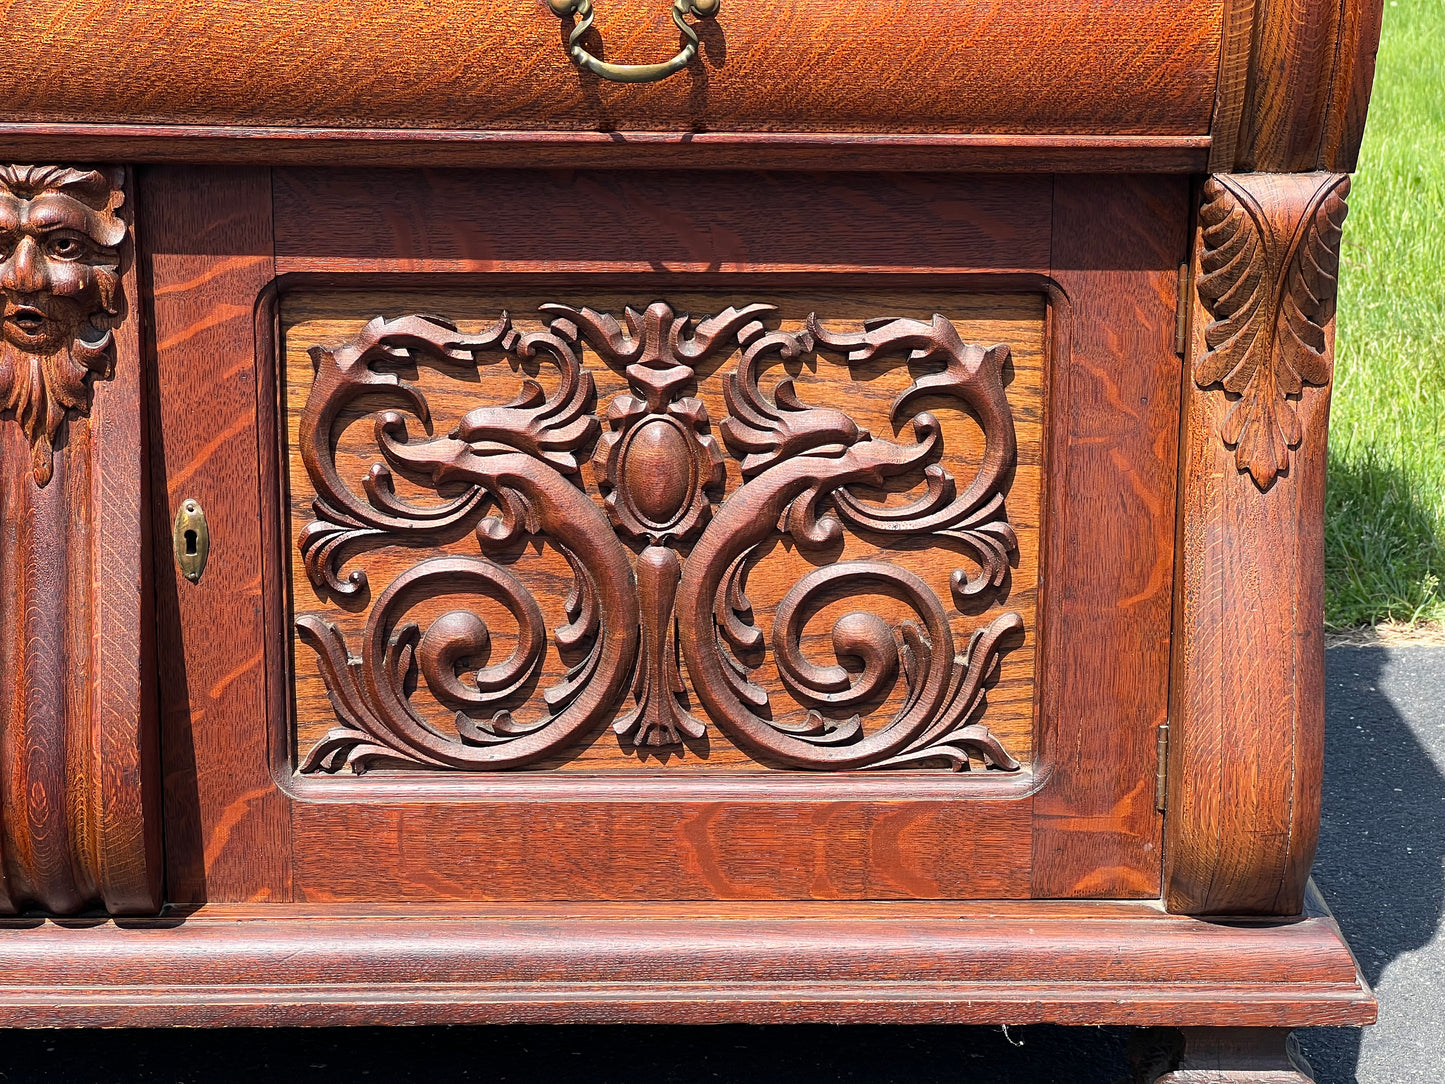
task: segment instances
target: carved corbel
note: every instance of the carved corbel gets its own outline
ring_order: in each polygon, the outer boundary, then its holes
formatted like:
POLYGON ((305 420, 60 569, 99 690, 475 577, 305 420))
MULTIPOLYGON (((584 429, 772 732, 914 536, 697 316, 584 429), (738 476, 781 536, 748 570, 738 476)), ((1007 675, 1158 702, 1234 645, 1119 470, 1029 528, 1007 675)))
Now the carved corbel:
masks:
POLYGON ((160 902, 160 858, 155 754, 143 449, 144 412, 138 322, 125 306, 136 293, 124 170, 50 165, 0 165, 0 407, 0 670, 3 730, 0 741, 0 913, 151 912, 160 902))
POLYGON ((1290 450, 1301 443, 1303 432, 1295 403, 1305 386, 1325 387, 1332 377, 1332 330, 1342 227, 1350 181, 1345 175, 1318 174, 1219 176, 1205 182, 1200 213, 1198 295, 1210 318, 1204 329, 1205 348, 1193 365, 1194 382, 1201 388, 1222 387, 1230 402, 1220 424, 1221 438, 1234 449, 1237 468, 1248 471, 1260 489, 1267 489, 1290 464, 1290 450))
POLYGON ((1328 407, 1334 343, 1334 291, 1348 178, 1334 174, 1215 176, 1203 186, 1191 278, 1196 287, 1190 314, 1190 379, 1185 390, 1179 558, 1180 603, 1175 618, 1176 679, 1170 734, 1166 828, 1165 898, 1170 910, 1187 913, 1293 915, 1300 911, 1318 834, 1323 731, 1323 515, 1328 407))

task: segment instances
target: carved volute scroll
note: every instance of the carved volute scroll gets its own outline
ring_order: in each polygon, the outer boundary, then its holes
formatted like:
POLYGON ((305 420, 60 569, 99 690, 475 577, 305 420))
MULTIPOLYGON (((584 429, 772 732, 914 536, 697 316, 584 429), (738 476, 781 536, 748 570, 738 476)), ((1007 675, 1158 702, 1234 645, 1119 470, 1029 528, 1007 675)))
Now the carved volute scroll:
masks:
POLYGON ((1334 310, 1341 238, 1350 182, 1348 176, 1316 173, 1299 175, 1264 174, 1211 177, 1205 184, 1200 212, 1201 240, 1199 295, 1212 320, 1205 333, 1208 350, 1195 363, 1193 378, 1201 388, 1218 385, 1235 398, 1221 426, 1221 438, 1235 450, 1235 463, 1265 490, 1290 463, 1290 451, 1301 441, 1301 429, 1292 400, 1304 385, 1322 386, 1330 382, 1332 365, 1328 337, 1334 310))
POLYGON ((705 747, 713 730, 764 767, 815 769, 1020 767, 1020 763, 979 718, 1003 657, 1024 639, 1024 617, 997 604, 1018 545, 1004 502, 1018 460, 1014 421, 1003 383, 1010 347, 970 345, 947 318, 871 320, 859 328, 815 315, 785 331, 770 304, 741 304, 695 320, 658 300, 619 314, 557 303, 542 304, 542 329, 523 331, 505 311, 485 330, 467 334, 441 316, 376 317, 351 342, 310 348, 315 374, 296 423, 296 449, 315 497, 296 539, 310 591, 366 618, 358 643, 331 616, 297 604, 296 631, 318 663, 337 725, 299 752, 302 774, 401 766, 481 770, 527 766, 596 740, 600 727, 634 750, 705 747), (837 407, 809 405, 786 373, 766 390, 762 378, 821 351, 856 365, 908 366, 913 378, 889 409, 897 440, 870 433, 837 407), (950 607, 919 574, 880 558, 837 559, 845 532, 926 550, 955 570, 943 583, 950 607), (771 631, 757 624, 747 586, 755 568, 779 545, 817 566, 770 600, 771 631), (430 368, 477 390, 449 433, 433 435, 432 403, 406 371, 430 368), (529 563, 549 551, 566 560, 566 622, 551 631, 527 579, 529 563), (835 666, 815 663, 809 623, 830 605, 879 595, 912 616, 887 621, 863 602, 830 618, 835 666), (982 429, 972 477, 956 478, 945 466, 944 409, 982 429), (370 424, 375 457, 355 488, 346 483, 335 449, 340 427, 370 424), (371 599, 366 555, 399 547, 418 555, 371 599), (697 393, 704 366, 721 385, 723 414, 716 423, 697 393), (421 686, 454 716, 441 728, 412 703, 421 686), (594 374, 621 374, 623 388, 598 396, 594 374), (547 677, 542 658, 553 649, 567 661, 566 673, 547 677), (767 656, 781 686, 770 692, 754 675, 767 656), (498 362, 525 372, 511 401, 498 362), (953 628, 959 614, 974 616, 961 651, 953 628), (481 615, 503 614, 506 630, 481 615))
POLYGON ((7 538, 0 550, 1 686, 5 699, 0 747, 0 911, 70 913, 98 908, 121 913, 152 912, 159 904, 160 865, 154 738, 150 707, 148 568, 141 523, 146 513, 141 459, 143 412, 137 325, 125 319, 126 291, 134 287, 123 171, 51 165, 0 165, 0 287, 5 305, 0 331, 0 516, 7 538))

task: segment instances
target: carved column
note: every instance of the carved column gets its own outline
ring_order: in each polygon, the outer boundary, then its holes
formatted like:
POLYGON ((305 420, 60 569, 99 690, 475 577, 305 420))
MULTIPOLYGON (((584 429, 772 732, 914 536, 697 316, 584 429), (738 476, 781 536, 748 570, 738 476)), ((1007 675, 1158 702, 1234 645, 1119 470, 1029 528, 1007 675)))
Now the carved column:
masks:
POLYGON ((0 615, 0 913, 151 912, 159 907, 161 868, 152 703, 153 679, 143 460, 144 407, 133 254, 124 170, 55 166, 0 165, 0 285, 5 306, 0 331, 0 615))
POLYGON ((1318 835, 1323 737, 1323 508, 1329 392, 1332 375, 1335 287, 1348 178, 1334 173, 1218 175, 1204 184, 1191 280, 1193 291, 1181 469, 1180 605, 1176 608, 1175 668, 1166 828, 1165 897, 1169 910, 1191 914, 1299 914, 1318 835))

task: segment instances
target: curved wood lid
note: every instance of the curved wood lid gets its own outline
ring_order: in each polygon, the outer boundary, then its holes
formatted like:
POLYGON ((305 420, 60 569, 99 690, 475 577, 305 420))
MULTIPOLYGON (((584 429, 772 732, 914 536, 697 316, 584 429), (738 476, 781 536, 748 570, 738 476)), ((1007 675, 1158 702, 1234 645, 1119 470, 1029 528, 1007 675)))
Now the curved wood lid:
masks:
MULTIPOLYGON (((745 164, 774 164, 760 147, 826 166, 844 132, 874 166, 1007 168, 1202 169, 1216 115, 1231 123, 1230 152, 1249 140, 1250 97, 1272 96, 1265 123, 1294 123, 1299 90, 1323 86, 1326 103, 1309 103, 1304 120, 1318 129, 1321 110, 1344 116, 1347 108, 1330 93, 1337 41, 1353 36, 1371 45, 1369 11, 1377 31, 1379 0, 1343 0, 1340 10, 1308 0, 1082 0, 945 3, 923 0, 861 5, 854 0, 725 0, 716 18, 689 18, 702 42, 698 61, 657 84, 614 84, 575 67, 566 51, 572 19, 559 20, 543 0, 440 0, 424 5, 382 0, 261 0, 257 3, 78 0, 60 7, 28 4, 8 13, 0 58, 0 100, 7 102, 2 151, 131 158, 372 161, 410 145, 403 159, 531 165, 557 160, 557 147, 623 160, 616 146, 695 143, 688 164, 731 164, 716 146, 737 146, 745 164), (990 164, 1003 147, 1025 152, 990 164), (893 160, 880 160, 879 146, 892 147, 893 160)), ((680 37, 665 1, 599 0, 585 45, 610 61, 651 62, 676 54, 680 37)))

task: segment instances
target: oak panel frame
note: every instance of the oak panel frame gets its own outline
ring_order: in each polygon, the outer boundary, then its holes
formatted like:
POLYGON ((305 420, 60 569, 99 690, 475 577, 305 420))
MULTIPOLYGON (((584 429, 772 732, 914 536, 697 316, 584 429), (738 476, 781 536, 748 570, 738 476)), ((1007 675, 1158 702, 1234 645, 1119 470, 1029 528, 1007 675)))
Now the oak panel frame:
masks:
MULTIPOLYGON (((292 823, 297 900, 326 903, 410 899, 567 900, 1028 898, 1028 840, 1036 774, 957 776, 947 772, 852 774, 756 771, 678 772, 663 767, 636 771, 491 773, 417 772, 336 779, 294 775, 295 757, 285 754, 293 734, 289 675, 282 675, 270 736, 273 775, 294 801, 292 823), (481 854, 489 861, 494 883, 478 884, 481 854)), ((741 290, 764 299, 772 290, 818 285, 818 273, 611 273, 576 270, 563 276, 501 270, 490 273, 419 274, 415 278, 456 289, 474 281, 495 289, 531 291, 566 286, 589 293, 625 290, 643 297, 675 290, 741 290)), ((919 287, 1011 293, 1052 290, 1037 274, 979 276, 824 272, 829 285, 854 291, 919 287)), ((352 285, 369 293, 398 283, 399 269, 350 256, 338 263, 367 270, 327 274, 317 271, 282 275, 267 305, 289 288, 352 285)), ((1157 857, 1150 884, 1145 897, 1158 894, 1157 857)), ((1136 875, 1123 888, 1122 897, 1142 879, 1136 875)), ((279 394, 272 392, 273 409, 281 417, 279 394)), ((277 424, 277 463, 284 435, 277 424)), ((259 323, 271 326, 278 316, 268 313, 259 323)), ((261 498, 281 507, 281 494, 261 498)), ((1046 361, 1046 384, 1057 361, 1046 361)))
MULTIPOLYGON (((781 796, 831 823, 836 844, 777 886, 757 872, 786 864, 746 848, 719 861, 710 833, 726 830, 797 862, 786 833, 777 835, 778 794, 739 790, 737 783, 687 781, 684 793, 662 780, 633 781, 598 805, 536 778, 522 795, 515 780, 492 777, 479 788, 471 778, 427 788, 424 802, 412 786, 371 779, 339 783, 323 798, 295 785, 284 743, 286 685, 278 657, 284 597, 280 566, 267 558, 267 588, 254 598, 265 610, 269 720, 231 735, 231 755, 271 766, 269 793, 259 797, 236 785, 213 799, 218 810, 254 803, 286 809, 296 872, 294 889, 285 860, 260 877, 266 884, 207 868, 204 898, 219 901, 259 898, 409 898, 430 893, 445 898, 476 898, 476 870, 458 858, 431 861, 406 826, 431 824, 437 833, 484 831, 508 880, 480 890, 495 897, 547 896, 640 898, 651 892, 715 897, 816 894, 849 897, 1024 897, 1035 895, 1159 896, 1158 836, 1160 817, 1151 811, 1153 826, 1123 831, 1135 853, 1086 883, 1063 872, 1076 863, 1037 864, 1038 832, 1055 832, 1053 851, 1087 853, 1097 815, 1087 812, 1072 832, 1057 834, 1073 807, 1088 809, 1090 782, 1055 773, 1045 756, 1023 783, 981 779, 970 784, 969 797, 918 776, 862 781, 875 813, 859 812, 858 779, 788 778, 781 796), (613 873, 594 871, 574 883, 569 861, 587 854, 586 848, 567 843, 540 859, 537 843, 507 830, 525 820, 525 797, 546 801, 550 816, 531 803, 534 819, 573 823, 595 814, 625 854, 628 840, 674 838, 664 851, 690 854, 684 874, 655 854, 620 858, 613 873), (1052 794, 1051 825, 1039 826, 1032 813, 1039 793, 1052 794), (696 799, 689 830, 679 828, 677 802, 696 799), (870 869, 839 856, 861 850, 881 856, 870 869), (539 880, 527 864, 541 861, 554 875, 539 880), (477 829, 458 828, 457 815, 477 829)), ((938 222, 916 198, 892 206, 916 206, 928 233, 933 254, 920 264, 915 237, 885 229, 870 233, 871 254, 857 249, 849 264, 803 266, 783 248, 707 253, 708 236, 664 238, 656 263, 617 257, 610 238, 571 233, 580 258, 552 263, 565 268, 571 282, 581 273, 632 279, 639 273, 674 275, 707 287, 835 281, 841 285, 885 281, 894 289, 916 281, 989 290, 1045 292, 1050 302, 1051 402, 1066 386, 1069 321, 1108 327, 1121 305, 1133 312, 1158 310, 1157 342, 1166 343, 1174 314, 1162 300, 1177 257, 1145 248, 1115 255, 1120 284, 1106 291, 1091 291, 1082 280, 1067 292, 1051 275, 1049 248, 1060 244, 1051 179, 914 177, 905 184, 952 192, 964 184, 973 198, 998 193, 992 205, 1028 230, 975 231, 961 247, 938 241, 938 222), (1033 201, 1005 198, 1012 189, 1033 201), (1150 265, 1131 278, 1130 265, 1150 265), (1034 253, 1020 267, 1019 252, 1034 253)), ((306 284, 374 286, 403 274, 408 284, 458 283, 457 272, 537 275, 539 266, 517 254, 498 260, 478 260, 462 252, 421 259, 394 239, 372 238, 364 255, 353 236, 340 260, 311 242, 325 238, 326 220, 297 202, 291 179, 276 171, 276 269, 283 274, 230 297, 229 305, 255 313, 245 332, 247 349, 262 358, 275 358, 275 290, 306 284)), ((252 490, 239 473, 229 479, 236 500, 249 502, 277 554, 281 537, 275 520, 280 472, 274 363, 258 365, 256 446, 260 472, 252 490)), ((1058 727, 1080 740, 1096 740, 1116 706, 1107 696, 1075 709, 1040 721, 1039 749, 1059 748, 1058 727)), ((858 179, 811 180, 811 194, 832 192, 836 198, 810 204, 815 228, 811 251, 827 256, 826 234, 848 222, 847 193, 857 190, 858 179)), ((1162 178, 1119 181, 1100 178, 1095 191, 1122 204, 1143 194, 1178 201, 1184 182, 1162 178)), ((1114 767, 1122 778, 1152 783, 1155 766, 1152 733, 1131 737, 1114 767)), ((1059 410, 1049 416, 1048 477, 1056 479, 1071 455, 1059 410)), ((525 219, 533 206, 558 206, 516 185, 512 215, 498 211, 497 221, 525 219)), ((1166 396, 1151 402, 1149 429, 1177 427, 1177 404, 1166 396)), ((232 205, 234 214, 271 215, 258 191, 232 205)), ((440 223, 466 210, 432 195, 428 213, 440 223)), ((1039 635, 1044 653, 1050 636, 1079 635, 1083 625, 1045 624, 1039 635)), ((1177 359, 1155 356, 1162 387, 1175 380, 1177 359)), ((230 322, 228 354, 241 350, 241 322, 230 322)), ((1078 538, 1074 567, 1094 557, 1087 538, 1078 538)), ((1173 507, 1172 473, 1161 481, 1161 506, 1173 507)), ((363 200, 379 191, 352 179, 347 188, 363 200)), ((873 178, 881 205, 894 178, 873 178)), ((1094 470, 1087 475, 1107 491, 1116 484, 1094 470)), ((1050 611, 1047 564, 1040 610, 1050 611)), ((634 183, 622 175, 608 175, 613 190, 634 183)), ((1121 695, 1153 697, 1148 683, 1121 695)), ((1041 668, 1040 689, 1058 678, 1041 668)), ((1139 359, 1119 354, 1116 364, 1136 365, 1139 359)), ((172 185, 170 199, 185 199, 172 185)))
POLYGON ((257 901, 290 899, 289 817, 284 796, 272 785, 264 726, 253 733, 225 722, 265 717, 270 703, 262 618, 264 572, 274 551, 261 531, 266 509, 235 479, 254 478, 265 443, 258 440, 258 394, 265 386, 268 367, 255 365, 254 301, 273 279, 269 171, 166 167, 138 172, 138 185, 145 195, 141 250, 151 281, 153 323, 151 397, 152 535, 168 540, 174 510, 187 496, 198 499, 208 518, 212 547, 204 577, 194 585, 181 575, 168 544, 153 548, 159 638, 161 752, 164 775, 167 900, 188 905, 214 898, 257 901))

